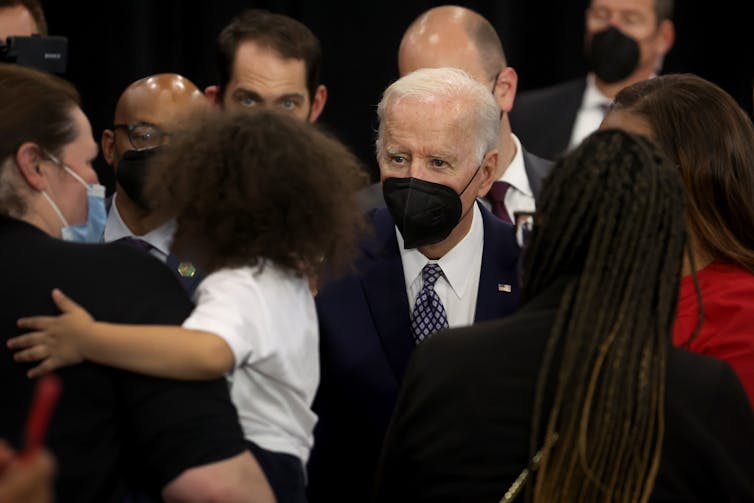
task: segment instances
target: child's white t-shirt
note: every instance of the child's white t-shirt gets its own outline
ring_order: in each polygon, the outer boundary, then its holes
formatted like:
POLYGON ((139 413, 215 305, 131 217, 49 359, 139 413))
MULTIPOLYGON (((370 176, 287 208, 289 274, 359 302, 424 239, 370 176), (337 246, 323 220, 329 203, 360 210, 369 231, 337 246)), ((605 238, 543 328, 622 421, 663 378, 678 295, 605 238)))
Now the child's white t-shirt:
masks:
POLYGON ((244 267, 219 270, 207 276, 198 287, 194 295, 196 307, 182 325, 186 328, 215 333, 226 341, 234 354, 235 368, 228 376, 231 397, 238 411, 245 437, 267 450, 292 454, 306 463, 313 444, 313 429, 317 418, 310 408, 320 379, 318 329, 315 305, 307 280, 267 260, 262 267, 244 267))

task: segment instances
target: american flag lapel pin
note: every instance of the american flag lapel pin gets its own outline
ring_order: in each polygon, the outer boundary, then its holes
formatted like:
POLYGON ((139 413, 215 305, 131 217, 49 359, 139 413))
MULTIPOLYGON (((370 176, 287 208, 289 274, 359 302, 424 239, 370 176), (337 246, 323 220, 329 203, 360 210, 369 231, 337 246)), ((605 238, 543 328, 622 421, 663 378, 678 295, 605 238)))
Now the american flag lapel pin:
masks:
POLYGON ((511 285, 509 284, 499 283, 498 286, 498 291, 507 293, 511 293, 512 289, 511 285))

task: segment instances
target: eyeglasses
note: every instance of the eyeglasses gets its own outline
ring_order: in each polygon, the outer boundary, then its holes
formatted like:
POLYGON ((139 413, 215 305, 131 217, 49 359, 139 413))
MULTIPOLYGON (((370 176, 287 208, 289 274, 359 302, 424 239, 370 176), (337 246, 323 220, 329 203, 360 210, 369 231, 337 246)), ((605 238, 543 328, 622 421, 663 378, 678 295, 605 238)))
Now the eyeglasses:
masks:
POLYGON ((131 124, 114 124, 112 129, 124 128, 127 130, 130 143, 135 149, 139 150, 156 147, 163 144, 170 134, 164 131, 157 126, 146 122, 139 122, 131 124))

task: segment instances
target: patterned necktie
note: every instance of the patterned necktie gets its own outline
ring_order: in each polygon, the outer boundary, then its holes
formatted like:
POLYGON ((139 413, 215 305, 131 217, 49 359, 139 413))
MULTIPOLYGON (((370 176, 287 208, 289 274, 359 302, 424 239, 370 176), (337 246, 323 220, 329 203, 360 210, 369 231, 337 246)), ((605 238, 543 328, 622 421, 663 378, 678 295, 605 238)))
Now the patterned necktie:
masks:
POLYGON ((442 274, 442 270, 438 264, 433 264, 427 263, 422 270, 422 280, 423 284, 421 289, 417 295, 415 304, 411 319, 411 326, 414 339, 416 344, 418 344, 438 331, 449 326, 445 309, 438 295, 434 290, 434 286, 436 282, 442 274))
POLYGON ((502 220, 508 223, 512 223, 511 219, 505 206, 505 197, 510 185, 508 182, 500 181, 494 181, 487 195, 488 200, 490 201, 493 214, 502 220))

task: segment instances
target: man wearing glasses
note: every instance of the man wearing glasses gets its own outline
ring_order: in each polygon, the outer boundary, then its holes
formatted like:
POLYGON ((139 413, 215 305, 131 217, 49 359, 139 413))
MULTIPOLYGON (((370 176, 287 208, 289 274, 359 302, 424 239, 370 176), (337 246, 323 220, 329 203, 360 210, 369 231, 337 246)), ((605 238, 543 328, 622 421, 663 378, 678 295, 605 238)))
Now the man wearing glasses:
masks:
POLYGON ((104 131, 101 142, 103 154, 107 163, 114 168, 116 177, 115 193, 110 204, 104 235, 105 242, 122 240, 126 243, 151 254, 166 263, 176 275, 190 294, 201 277, 191 263, 181 261, 170 253, 169 248, 173 233, 173 221, 154 229, 148 224, 150 206, 144 195, 144 186, 147 178, 149 157, 166 142, 180 118, 209 104, 207 99, 193 83, 178 74, 167 73, 155 75, 141 79, 128 86, 118 100, 115 111, 113 128, 104 131))

